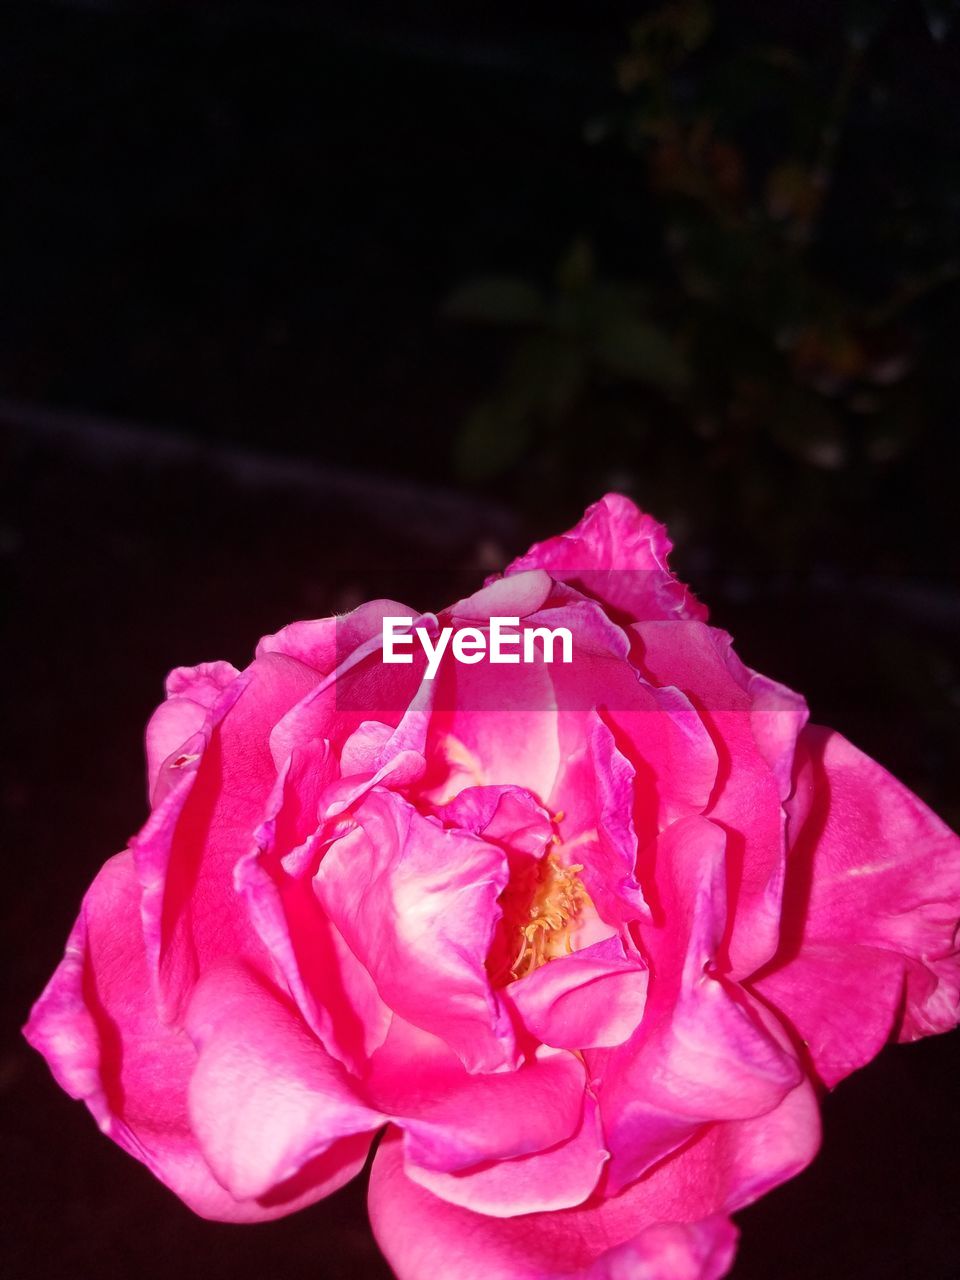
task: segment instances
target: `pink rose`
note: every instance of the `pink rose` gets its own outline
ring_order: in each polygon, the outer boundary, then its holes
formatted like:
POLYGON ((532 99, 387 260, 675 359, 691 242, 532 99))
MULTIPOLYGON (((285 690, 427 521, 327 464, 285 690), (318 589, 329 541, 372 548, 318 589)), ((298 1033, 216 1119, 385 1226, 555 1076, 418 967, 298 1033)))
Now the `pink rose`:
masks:
POLYGON ((383 662, 383 618, 413 613, 391 601, 368 603, 344 618, 295 623, 265 640, 243 673, 222 662, 175 670, 146 734, 152 814, 129 848, 106 863, 88 892, 62 962, 34 1009, 25 1032, 68 1093, 85 1101, 102 1129, 205 1217, 246 1222, 281 1216, 325 1196, 359 1172, 378 1133, 369 1194, 374 1233, 401 1280, 539 1278, 706 1280, 728 1272, 736 1244, 730 1215, 805 1167, 819 1146, 817 1094, 870 1060, 886 1041, 943 1032, 958 1022, 960 841, 911 793, 837 734, 808 725, 803 699, 744 666, 665 563, 670 545, 661 526, 615 494, 594 505, 572 532, 538 545, 474 595, 417 623, 434 638, 442 626, 487 628, 493 615, 571 632, 574 660, 500 665, 445 655, 433 680, 416 645, 406 665, 383 662))

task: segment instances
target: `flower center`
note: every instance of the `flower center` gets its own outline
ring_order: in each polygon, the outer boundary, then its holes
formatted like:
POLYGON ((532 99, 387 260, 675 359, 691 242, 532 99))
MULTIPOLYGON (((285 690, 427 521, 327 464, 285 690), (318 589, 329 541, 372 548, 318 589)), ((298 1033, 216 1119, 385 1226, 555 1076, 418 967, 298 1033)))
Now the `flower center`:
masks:
POLYGON ((519 939, 519 948, 510 969, 511 978, 522 978, 556 957, 573 952, 570 936, 578 916, 589 898, 579 877, 583 864, 564 865, 550 852, 538 863, 536 878, 526 917, 515 926, 519 939))

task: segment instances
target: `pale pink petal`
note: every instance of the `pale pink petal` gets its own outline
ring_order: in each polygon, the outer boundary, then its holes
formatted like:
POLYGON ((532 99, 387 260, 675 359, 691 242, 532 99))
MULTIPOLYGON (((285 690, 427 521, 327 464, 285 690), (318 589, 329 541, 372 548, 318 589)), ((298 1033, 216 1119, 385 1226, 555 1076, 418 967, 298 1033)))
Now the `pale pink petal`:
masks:
POLYGON ((188 1119, 187 1090, 197 1059, 195 1048, 185 1032, 165 1026, 156 1015, 140 924, 140 887, 128 852, 108 861, 89 889, 62 962, 32 1012, 24 1035, 44 1055, 59 1083, 73 1097, 84 1100, 102 1130, 147 1167, 200 1215, 230 1221, 257 1221, 284 1215, 333 1191, 361 1169, 370 1141, 339 1143, 294 1182, 272 1189, 268 1198, 237 1200, 215 1177, 198 1144, 188 1119))
POLYGON ((541 609, 550 595, 553 584, 549 574, 538 569, 527 572, 518 572, 509 577, 497 578, 470 596, 449 607, 444 613, 457 620, 457 625, 467 622, 486 623, 492 616, 525 618, 541 609))
POLYGON ((490 667, 463 665, 454 660, 448 649, 433 684, 433 709, 427 742, 428 775, 424 785, 424 796, 434 804, 445 804, 467 786, 514 786, 527 789, 542 803, 553 789, 561 761, 556 730, 556 702, 550 667, 540 663, 498 666, 492 679, 490 667))
POLYGON ((639 1025, 646 1002, 648 972, 636 958, 627 954, 620 939, 613 937, 552 961, 506 987, 502 995, 517 1011, 527 1029, 544 1044, 575 1050, 618 1045, 630 1037, 639 1025))
POLYGON ((470 1070, 491 1070, 516 1060, 513 1031, 488 982, 485 965, 500 910, 496 900, 508 881, 508 864, 503 850, 473 835, 443 828, 437 820, 423 816, 395 793, 375 789, 362 800, 354 812, 357 827, 334 842, 322 860, 314 882, 321 905, 371 976, 383 1000, 401 1017, 446 1039, 470 1070))
POLYGON ((289 624, 274 634, 265 636, 259 643, 256 657, 261 657, 268 653, 278 653, 312 666, 318 673, 327 674, 334 670, 349 653, 365 644, 370 638, 382 634, 382 621, 385 616, 407 615, 412 612, 405 606, 392 600, 375 600, 361 605, 345 615, 300 621, 289 624))
POLYGON ((263 977, 242 965, 226 961, 207 972, 194 989, 187 1012, 186 1029, 197 1048, 198 1060, 188 1088, 190 1124, 216 1177, 238 1199, 262 1197, 273 1188, 293 1178, 313 1160, 328 1153, 339 1139, 370 1135, 384 1119, 361 1100, 345 1070, 327 1054, 296 1013, 263 977))
POLYGON ((665 618, 706 618, 706 610, 670 571, 666 562, 672 546, 664 527, 622 495, 610 493, 589 508, 576 526, 567 533, 536 544, 507 568, 506 575, 542 568, 559 580, 573 584, 628 619, 665 618))

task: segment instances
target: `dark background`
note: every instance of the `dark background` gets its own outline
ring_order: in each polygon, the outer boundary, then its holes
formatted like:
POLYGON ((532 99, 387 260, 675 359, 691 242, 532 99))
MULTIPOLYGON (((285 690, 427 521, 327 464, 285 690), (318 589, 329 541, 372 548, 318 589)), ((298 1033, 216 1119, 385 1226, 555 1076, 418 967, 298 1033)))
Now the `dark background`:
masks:
MULTIPOLYGON (((0 446, 3 452, 0 565, 6 591, 2 774, 4 981, 2 1220, 11 1276, 387 1276, 367 1229, 360 1183, 286 1221, 250 1229, 202 1223, 97 1132, 83 1108, 65 1098, 15 1030, 56 963, 86 883, 145 817, 141 732, 169 667, 222 656, 243 665, 261 633, 406 587, 416 565, 433 594, 466 571, 489 572, 535 537, 562 530, 606 488, 625 490, 672 527, 677 567, 735 636, 743 659, 806 693, 815 718, 843 731, 959 824, 957 473, 960 52, 951 3, 499 4, 8 3, 0 15, 0 446)), ((887 1051, 825 1101, 825 1147, 809 1171, 744 1213, 736 1278, 950 1278, 960 1274, 956 1036, 887 1051)))

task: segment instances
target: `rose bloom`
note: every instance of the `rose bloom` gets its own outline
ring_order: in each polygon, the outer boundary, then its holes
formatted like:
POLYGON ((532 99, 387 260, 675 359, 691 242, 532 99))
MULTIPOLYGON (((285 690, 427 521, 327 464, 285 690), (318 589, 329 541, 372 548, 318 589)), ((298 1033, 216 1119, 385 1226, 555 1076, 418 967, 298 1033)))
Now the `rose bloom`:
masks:
POLYGON ((376 1237, 400 1280, 524 1278, 711 1280, 731 1268, 737 1234, 729 1216, 808 1165, 820 1142, 817 1096, 874 1057, 884 1043, 948 1030, 958 1021, 960 842, 912 793, 836 733, 808 724, 804 699, 746 667, 668 566, 665 530, 616 494, 591 507, 573 531, 538 545, 471 597, 417 622, 426 628, 484 626, 492 615, 572 632, 573 663, 459 664, 448 651, 433 681, 417 644, 405 666, 382 662, 382 619, 413 612, 395 601, 370 602, 344 617, 295 623, 264 639, 244 672, 223 661, 175 670, 146 734, 152 813, 127 850, 108 860, 87 893, 63 958, 25 1029, 67 1093, 84 1100, 102 1129, 204 1217, 249 1222, 281 1216, 328 1195, 362 1170, 374 1145, 368 1204, 376 1237))

